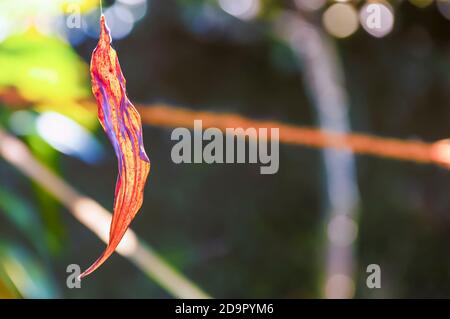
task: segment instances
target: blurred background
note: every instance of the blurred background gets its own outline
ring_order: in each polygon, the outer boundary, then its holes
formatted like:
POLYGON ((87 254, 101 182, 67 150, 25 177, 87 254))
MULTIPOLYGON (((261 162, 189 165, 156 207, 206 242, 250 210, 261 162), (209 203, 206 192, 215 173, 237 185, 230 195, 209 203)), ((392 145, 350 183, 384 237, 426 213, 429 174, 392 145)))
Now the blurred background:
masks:
MULTIPOLYGON (((450 297, 450 172, 439 167, 281 144, 279 173, 260 176, 258 164, 219 165, 195 164, 175 165, 170 158, 172 129, 144 123, 145 146, 153 164, 143 206, 132 227, 145 247, 195 291, 221 298, 349 298, 450 297), (368 264, 378 264, 381 269, 381 289, 369 289, 366 285, 368 264)), ((129 98, 144 109, 158 103, 195 110, 236 113, 247 117, 344 132, 352 131, 388 137, 433 141, 450 137, 450 0, 371 1, 279 0, 104 0, 103 7, 127 83, 129 98), (372 21, 371 12, 381 17, 372 21)), ((77 263, 84 269, 104 250, 104 244, 56 194, 20 171, 21 163, 40 176, 40 169, 29 165, 13 147, 20 139, 35 159, 78 191, 111 211, 117 171, 116 157, 98 122, 90 88, 89 59, 98 37, 99 0, 0 0, 0 134, 2 148, 0 163, 0 298, 167 298, 185 296, 166 283, 174 278, 160 276, 149 263, 133 264, 128 256, 115 254, 102 268, 82 282, 82 289, 68 289, 66 266, 77 263), (5 160, 10 149, 13 160, 5 160)))

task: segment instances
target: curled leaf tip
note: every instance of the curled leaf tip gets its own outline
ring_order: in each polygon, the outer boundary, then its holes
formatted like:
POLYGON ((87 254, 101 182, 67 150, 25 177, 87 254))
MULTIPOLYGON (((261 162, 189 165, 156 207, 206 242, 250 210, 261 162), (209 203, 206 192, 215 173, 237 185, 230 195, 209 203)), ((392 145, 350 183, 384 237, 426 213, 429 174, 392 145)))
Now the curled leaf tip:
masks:
POLYGON ((122 72, 116 52, 111 46, 111 35, 103 14, 100 19, 101 28, 99 42, 92 55, 91 66, 92 90, 97 102, 99 120, 113 147, 118 160, 118 175, 115 192, 114 207, 113 215, 110 227, 109 241, 105 250, 101 255, 79 278, 83 278, 92 273, 110 257, 120 242, 143 203, 143 192, 150 169, 150 163, 144 148, 140 115, 126 95, 126 82, 122 72))

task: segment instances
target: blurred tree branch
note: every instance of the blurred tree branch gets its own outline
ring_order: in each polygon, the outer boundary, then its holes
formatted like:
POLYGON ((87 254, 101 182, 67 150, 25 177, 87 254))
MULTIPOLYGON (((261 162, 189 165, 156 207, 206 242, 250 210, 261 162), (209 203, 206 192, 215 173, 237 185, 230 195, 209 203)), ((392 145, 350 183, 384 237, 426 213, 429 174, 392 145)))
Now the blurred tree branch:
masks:
MULTIPOLYGON (((0 128, 0 156, 29 178, 43 187, 66 207, 74 217, 93 232, 107 244, 111 215, 108 211, 95 201, 79 193, 71 186, 34 158, 25 144, 15 137, 9 134, 0 128)), ((152 248, 141 241, 131 229, 124 236, 122 243, 118 247, 117 252, 134 263, 140 269, 159 284, 168 292, 176 298, 210 298, 207 294, 173 268, 154 252, 152 248)))
MULTIPOLYGON (((203 120, 203 128, 216 127, 223 131, 227 128, 241 127, 246 128, 250 127, 257 128, 280 128, 280 142, 293 145, 298 145, 316 148, 329 148, 350 151, 356 154, 367 155, 405 161, 410 161, 422 164, 436 164, 448 169, 450 165, 450 144, 445 140, 429 143, 418 140, 405 140, 393 138, 387 138, 366 134, 329 131, 311 127, 293 125, 275 121, 250 119, 234 113, 221 113, 205 111, 199 111, 166 104, 156 103, 145 105, 137 105, 144 124, 168 128, 179 127, 193 128, 194 120, 203 120)), ((10 88, 6 90, 0 88, 0 103, 15 109, 30 108, 37 101, 28 101, 15 90, 10 88)), ((79 101, 85 108, 95 113, 97 108, 93 100, 79 101)))

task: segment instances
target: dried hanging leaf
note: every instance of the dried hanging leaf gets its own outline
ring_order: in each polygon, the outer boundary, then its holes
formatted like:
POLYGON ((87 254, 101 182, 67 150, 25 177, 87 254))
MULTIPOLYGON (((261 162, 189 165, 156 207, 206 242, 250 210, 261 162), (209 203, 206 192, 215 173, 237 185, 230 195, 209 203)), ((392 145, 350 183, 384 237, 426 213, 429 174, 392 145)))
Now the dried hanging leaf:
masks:
POLYGON ((116 52, 111 46, 111 37, 110 32, 106 24, 105 18, 102 14, 100 21, 101 27, 99 42, 92 55, 91 66, 92 89, 98 104, 98 115, 102 126, 114 148, 118 161, 118 177, 116 185, 114 205, 114 211, 110 228, 109 242, 103 254, 81 275, 81 279, 93 272, 107 260, 115 250, 141 206, 143 201, 143 192, 150 169, 150 162, 146 154, 143 143, 141 118, 139 114, 126 95, 126 82, 121 70, 116 52))

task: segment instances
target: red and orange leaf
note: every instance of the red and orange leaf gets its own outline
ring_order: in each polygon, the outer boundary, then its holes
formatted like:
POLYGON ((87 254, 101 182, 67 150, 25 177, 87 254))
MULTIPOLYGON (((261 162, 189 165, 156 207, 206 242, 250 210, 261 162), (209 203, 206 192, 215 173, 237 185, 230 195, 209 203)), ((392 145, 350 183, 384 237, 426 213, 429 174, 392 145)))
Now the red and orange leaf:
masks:
POLYGON ((139 114, 126 95, 126 82, 121 70, 116 52, 111 46, 111 37, 110 32, 106 24, 105 18, 102 14, 100 21, 101 27, 99 42, 92 55, 91 66, 92 89, 97 101, 99 119, 103 128, 114 148, 118 161, 118 176, 116 185, 113 216, 110 228, 109 242, 104 252, 81 276, 81 279, 93 272, 107 260, 115 250, 141 206, 143 202, 143 192, 150 169, 150 162, 146 154, 143 143, 141 118, 139 114))

